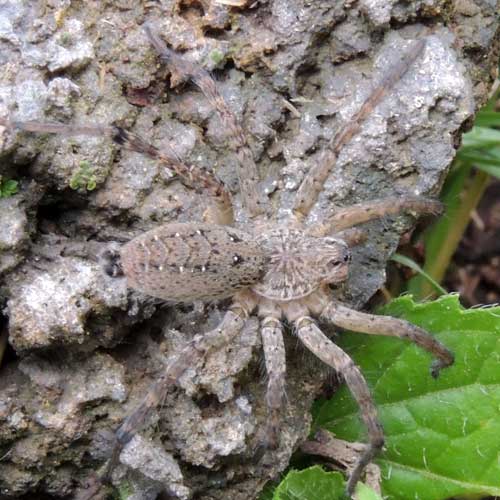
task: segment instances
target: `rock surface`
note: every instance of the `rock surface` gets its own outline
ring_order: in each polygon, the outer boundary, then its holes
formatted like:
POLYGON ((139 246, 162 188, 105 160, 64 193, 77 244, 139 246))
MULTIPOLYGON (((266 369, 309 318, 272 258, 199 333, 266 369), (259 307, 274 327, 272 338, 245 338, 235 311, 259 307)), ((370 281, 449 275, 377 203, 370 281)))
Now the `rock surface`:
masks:
MULTIPOLYGON (((299 183, 337 129, 352 114, 409 43, 429 29, 425 54, 374 112, 361 131, 343 151, 311 216, 311 222, 330 214, 335 207, 396 194, 438 194, 462 132, 487 94, 494 65, 496 25, 494 1, 457 1, 453 9, 439 1, 376 1, 344 2, 292 0, 248 3, 239 9, 215 1, 111 2, 30 2, 8 0, 0 4, 0 115, 22 120, 66 121, 106 125, 116 122, 147 138, 159 147, 168 142, 184 161, 215 169, 239 201, 234 161, 219 119, 196 88, 168 78, 142 31, 144 21, 153 25, 170 45, 216 73, 222 92, 248 131, 250 144, 277 218, 285 217, 299 183)), ((161 223, 201 219, 207 197, 189 190, 152 160, 118 149, 103 137, 37 136, 0 129, 0 176, 19 181, 19 193, 0 200, 0 295, 12 345, 0 368, 0 498, 71 498, 90 474, 104 464, 110 450, 109 432, 138 404, 166 361, 189 338, 216 325, 227 303, 198 307, 161 307, 147 298, 126 290, 125 281, 104 276, 98 258, 112 242, 122 242, 161 223)), ((322 381, 316 364, 306 362, 290 334, 288 341, 287 407, 284 411, 281 446, 255 463, 253 456, 259 430, 266 418, 264 378, 259 371, 260 345, 256 322, 250 322, 241 338, 186 374, 151 418, 149 425, 123 452, 114 482, 126 498, 155 499, 162 491, 174 498, 249 499, 285 468, 294 449, 308 433, 309 408, 322 381)), ((399 235, 411 225, 410 218, 401 217, 369 224, 369 242, 357 251, 344 299, 360 308, 383 283, 386 260, 396 247, 399 235)), ((239 223, 245 228, 244 216, 238 212, 239 223)))

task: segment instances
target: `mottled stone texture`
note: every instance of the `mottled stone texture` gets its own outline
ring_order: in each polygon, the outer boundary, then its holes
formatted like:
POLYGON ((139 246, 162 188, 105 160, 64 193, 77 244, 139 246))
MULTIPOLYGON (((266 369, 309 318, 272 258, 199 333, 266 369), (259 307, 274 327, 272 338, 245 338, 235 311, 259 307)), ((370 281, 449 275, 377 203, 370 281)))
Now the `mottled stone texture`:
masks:
MULTIPOLYGON (((16 118, 103 124, 118 123, 150 139, 159 147, 168 141, 183 160, 214 168, 238 198, 234 160, 219 120, 197 89, 167 76, 147 42, 140 25, 149 21, 173 48, 183 51, 215 73, 224 95, 244 124, 266 188, 279 218, 290 208, 296 188, 340 123, 348 119, 410 41, 429 28, 426 54, 367 121, 361 133, 344 149, 310 220, 353 202, 402 193, 438 194, 462 132, 488 93, 498 52, 494 1, 372 1, 348 2, 289 0, 250 3, 241 10, 213 2, 163 0, 159 2, 89 2, 8 0, 0 3, 0 114, 16 118)), ((206 201, 204 194, 192 192, 153 162, 129 151, 119 151, 104 138, 34 136, 0 129, 0 175, 19 181, 19 194, 0 200, 0 296, 12 347, 0 366, 0 498, 72 498, 81 481, 102 465, 110 449, 110 432, 139 401, 168 358, 190 337, 216 325, 226 304, 190 307, 162 306, 127 290, 122 280, 108 278, 100 271, 99 256, 112 242, 122 242, 163 222, 200 220, 206 201)), ((125 498, 154 499, 164 490, 174 498, 253 499, 264 483, 285 468, 292 452, 308 433, 309 407, 321 382, 316 365, 305 363, 292 338, 288 343, 288 405, 284 415, 280 450, 267 453, 258 464, 251 460, 257 433, 266 416, 257 325, 252 321, 238 341, 188 373, 151 418, 151 425, 126 448, 114 480, 125 498)), ((360 308, 384 281, 385 262, 411 221, 405 217, 369 224, 370 242, 357 251, 345 299, 360 308)))

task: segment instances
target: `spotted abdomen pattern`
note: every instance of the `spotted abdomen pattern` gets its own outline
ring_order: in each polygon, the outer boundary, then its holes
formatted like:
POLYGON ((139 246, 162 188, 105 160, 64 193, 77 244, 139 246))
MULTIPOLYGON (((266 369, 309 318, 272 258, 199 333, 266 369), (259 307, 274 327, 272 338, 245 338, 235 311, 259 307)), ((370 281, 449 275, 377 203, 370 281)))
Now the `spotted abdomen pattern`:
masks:
POLYGON ((208 300, 229 297, 239 290, 250 286, 259 280, 265 270, 265 257, 260 247, 249 234, 230 227, 195 223, 174 223, 158 227, 135 238, 123 246, 120 251, 121 265, 129 286, 148 295, 165 300, 179 302, 191 302, 195 300, 208 300))

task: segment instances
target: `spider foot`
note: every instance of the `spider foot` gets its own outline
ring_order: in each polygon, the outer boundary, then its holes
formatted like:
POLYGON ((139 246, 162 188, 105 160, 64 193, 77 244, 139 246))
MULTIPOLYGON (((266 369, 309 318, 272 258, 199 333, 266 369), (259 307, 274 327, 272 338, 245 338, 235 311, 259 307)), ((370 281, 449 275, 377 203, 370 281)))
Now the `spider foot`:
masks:
POLYGON ((272 450, 276 450, 279 446, 279 430, 277 424, 273 422, 273 423, 269 422, 266 426, 264 433, 264 436, 262 440, 262 444, 268 449, 272 450))
POLYGON ((98 474, 94 473, 87 478, 80 491, 76 493, 75 500, 102 500, 106 497, 106 493, 103 489, 104 483, 101 477, 98 474))
POLYGON ((267 451, 279 449, 279 430, 277 426, 270 423, 268 423, 259 433, 257 437, 257 444, 253 450, 252 459, 253 463, 257 463, 261 461, 267 451))
POLYGON ((436 379, 440 374, 441 369, 448 367, 454 363, 454 356, 452 352, 446 349, 446 355, 439 359, 434 360, 431 365, 430 370, 432 377, 436 379))
POLYGON ((383 446, 384 442, 383 437, 379 437, 367 446, 364 452, 361 456, 350 474, 347 481, 345 493, 346 498, 353 498, 356 486, 366 471, 367 473, 367 468, 383 446))
POLYGON ((448 367, 454 363, 454 354, 437 340, 434 340, 435 346, 434 353, 437 358, 433 361, 430 368, 430 372, 433 378, 437 378, 439 376, 441 369, 448 367))

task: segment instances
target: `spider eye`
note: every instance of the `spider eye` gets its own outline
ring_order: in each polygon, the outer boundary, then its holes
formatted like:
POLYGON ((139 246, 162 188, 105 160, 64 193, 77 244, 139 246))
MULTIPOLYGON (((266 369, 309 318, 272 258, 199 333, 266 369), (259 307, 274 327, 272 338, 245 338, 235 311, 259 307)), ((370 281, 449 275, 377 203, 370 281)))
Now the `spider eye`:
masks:
POLYGON ((331 260, 327 262, 327 267, 330 269, 334 269, 340 266, 344 265, 351 260, 351 258, 350 253, 346 253, 338 258, 332 259, 331 260))
POLYGON ((328 267, 331 268, 338 267, 338 266, 343 263, 341 261, 336 259, 333 259, 328 262, 328 267))

